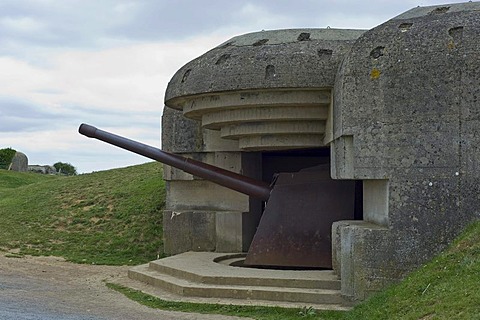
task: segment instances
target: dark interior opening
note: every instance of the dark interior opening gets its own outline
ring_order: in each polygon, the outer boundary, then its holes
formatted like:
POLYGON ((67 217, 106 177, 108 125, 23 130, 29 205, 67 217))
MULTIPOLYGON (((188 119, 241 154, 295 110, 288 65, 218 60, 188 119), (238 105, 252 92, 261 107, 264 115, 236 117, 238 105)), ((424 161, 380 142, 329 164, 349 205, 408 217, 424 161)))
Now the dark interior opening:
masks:
POLYGON ((266 182, 272 182, 274 174, 282 172, 297 172, 303 169, 323 164, 330 164, 330 148, 326 147, 327 148, 290 150, 282 151, 262 152, 262 179, 266 182))
MULTIPOLYGON (((324 148, 271 151, 249 153, 245 153, 245 159, 241 162, 249 164, 243 168, 244 173, 252 177, 271 183, 276 173, 295 172, 319 165, 325 165, 330 167, 330 147, 322 147, 324 148)), ((243 215, 243 251, 248 251, 262 215, 265 203, 254 198, 250 198, 250 212, 243 215)), ((363 220, 363 184, 360 180, 355 182, 355 201, 353 219, 358 220, 363 220)))
MULTIPOLYGON (((297 172, 303 169, 323 164, 328 164, 330 167, 330 149, 328 146, 323 148, 278 151, 264 152, 262 154, 262 177, 263 181, 271 183, 275 174, 281 172, 297 172)), ((363 182, 359 180, 355 182, 355 205, 354 220, 363 220, 363 182)))

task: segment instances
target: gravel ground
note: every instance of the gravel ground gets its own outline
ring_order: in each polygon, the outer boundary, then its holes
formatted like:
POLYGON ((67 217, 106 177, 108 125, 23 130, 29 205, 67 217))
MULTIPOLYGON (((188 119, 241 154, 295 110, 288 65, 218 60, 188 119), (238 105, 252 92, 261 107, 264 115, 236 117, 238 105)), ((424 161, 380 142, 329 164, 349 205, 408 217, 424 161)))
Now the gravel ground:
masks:
POLYGON ((51 320, 57 319, 74 320, 140 319, 144 320, 161 319, 246 319, 225 316, 209 315, 164 311, 150 308, 134 302, 118 292, 109 289, 104 285, 104 280, 110 281, 121 280, 126 277, 128 267, 87 265, 69 263, 58 257, 30 257, 14 258, 6 257, 4 253, 0 253, 0 319, 51 320))

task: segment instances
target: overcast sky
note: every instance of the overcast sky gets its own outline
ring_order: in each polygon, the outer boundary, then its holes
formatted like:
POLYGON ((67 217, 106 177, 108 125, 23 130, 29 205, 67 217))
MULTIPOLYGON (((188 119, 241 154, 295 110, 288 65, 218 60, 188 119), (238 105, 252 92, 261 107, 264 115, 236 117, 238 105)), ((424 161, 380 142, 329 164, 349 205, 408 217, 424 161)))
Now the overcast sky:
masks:
POLYGON ((83 122, 159 147, 161 131, 160 122, 166 85, 173 75, 181 66, 210 49, 236 35, 262 30, 292 28, 337 28, 370 29, 401 13, 414 7, 450 3, 463 1, 421 0, 371 0, 367 1, 333 0, 203 1, 159 0, 0 0, 0 149, 10 147, 27 154, 30 164, 52 164, 59 161, 72 163, 82 173, 126 166, 150 161, 150 160, 77 134, 78 126, 83 122))

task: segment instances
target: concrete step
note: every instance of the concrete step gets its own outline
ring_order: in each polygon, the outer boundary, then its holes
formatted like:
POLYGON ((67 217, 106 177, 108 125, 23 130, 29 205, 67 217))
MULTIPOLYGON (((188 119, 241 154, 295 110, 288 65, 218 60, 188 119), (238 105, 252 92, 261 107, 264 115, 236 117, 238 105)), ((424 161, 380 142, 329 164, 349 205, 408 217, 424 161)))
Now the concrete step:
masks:
MULTIPOLYGON (((220 285, 258 286, 277 287, 300 288, 336 290, 340 290, 341 283, 331 270, 314 271, 310 270, 305 271, 260 269, 235 267, 215 261, 214 257, 219 255, 206 253, 201 254, 191 253, 186 254, 153 261, 149 263, 150 269, 175 277, 198 283, 220 285), (185 256, 192 254, 192 257, 186 261, 195 260, 194 264, 186 264, 185 256)), ((244 255, 240 258, 235 258, 235 256, 223 255, 224 259, 234 261, 237 259, 243 259, 244 255)))
POLYGON ((264 305, 268 304, 285 306, 300 305, 313 305, 322 309, 341 310, 347 310, 351 305, 343 300, 340 291, 340 282, 331 270, 279 270, 238 267, 246 256, 242 254, 230 254, 206 252, 189 252, 153 261, 147 264, 134 267, 129 270, 128 277, 134 282, 147 284, 149 288, 167 291, 178 297, 184 297, 188 299, 214 299, 215 303, 223 303, 231 304, 233 300, 235 304, 264 305))
POLYGON ((266 286, 238 285, 224 285, 201 283, 194 282, 159 272, 150 268, 148 264, 137 266, 130 269, 128 274, 129 278, 147 283, 153 286, 162 288, 174 293, 182 296, 228 298, 252 300, 283 301, 322 304, 336 304, 340 305, 344 302, 338 290, 301 288, 266 286))

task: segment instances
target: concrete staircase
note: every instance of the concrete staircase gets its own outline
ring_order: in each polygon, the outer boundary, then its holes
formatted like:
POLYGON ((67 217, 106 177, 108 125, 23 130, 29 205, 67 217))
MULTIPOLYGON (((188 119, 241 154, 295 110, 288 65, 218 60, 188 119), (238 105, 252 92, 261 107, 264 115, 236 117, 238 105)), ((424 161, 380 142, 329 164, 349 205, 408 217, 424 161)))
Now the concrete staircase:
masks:
POLYGON ((217 302, 222 303, 221 299, 236 300, 240 305, 242 301, 248 301, 248 304, 294 306, 312 306, 318 309, 345 310, 350 307, 340 295, 340 282, 332 271, 304 270, 300 271, 288 270, 277 270, 237 267, 245 257, 243 255, 205 252, 188 252, 131 268, 128 273, 129 278, 146 283, 157 288, 161 288, 177 295, 186 297, 215 298, 217 302))

